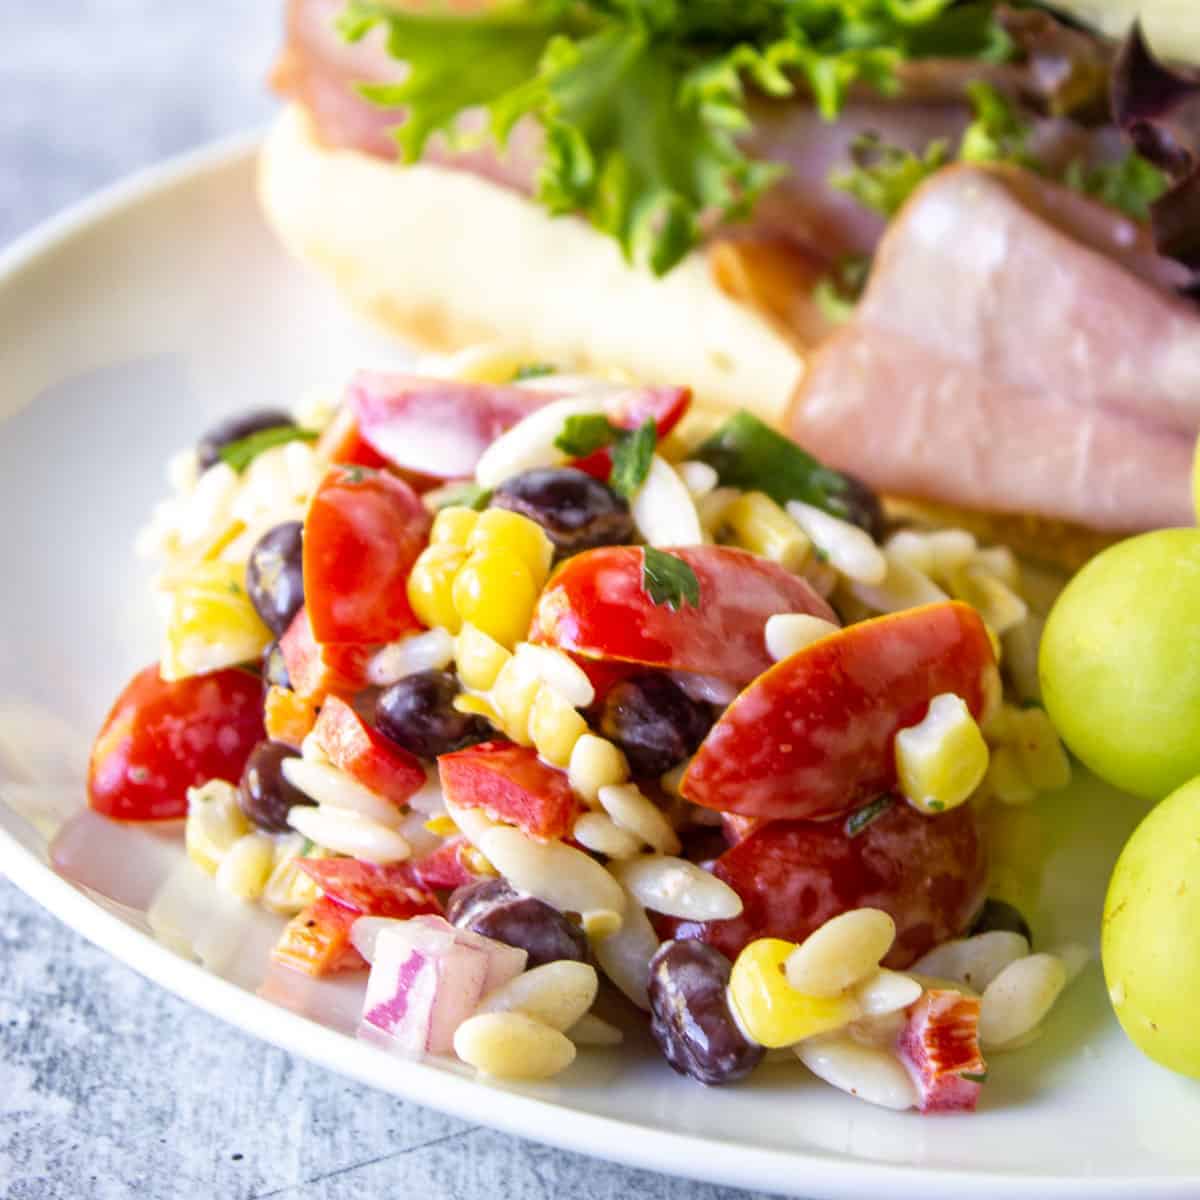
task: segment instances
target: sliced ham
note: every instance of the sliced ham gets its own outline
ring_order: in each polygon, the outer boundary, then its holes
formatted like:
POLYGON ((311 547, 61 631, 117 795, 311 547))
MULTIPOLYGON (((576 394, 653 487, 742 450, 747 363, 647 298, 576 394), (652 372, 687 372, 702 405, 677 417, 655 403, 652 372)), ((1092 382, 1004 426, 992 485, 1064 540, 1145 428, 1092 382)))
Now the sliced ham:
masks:
POLYGON ((859 474, 887 492, 998 512, 1031 512, 1116 532, 1190 522, 1189 471, 1200 415, 1200 314, 1127 270, 1138 265, 1139 228, 1068 192, 1019 172, 960 167, 941 172, 915 195, 883 239, 866 293, 852 321, 817 353, 790 409, 787 428, 809 450, 836 467, 859 474))

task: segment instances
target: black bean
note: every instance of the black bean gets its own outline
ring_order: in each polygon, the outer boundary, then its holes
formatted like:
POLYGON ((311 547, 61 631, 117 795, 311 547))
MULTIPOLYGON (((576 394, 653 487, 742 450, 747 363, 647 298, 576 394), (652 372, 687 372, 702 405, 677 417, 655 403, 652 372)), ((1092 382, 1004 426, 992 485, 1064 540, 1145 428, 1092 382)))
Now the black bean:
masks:
POLYGON ((504 879, 488 879, 462 886, 453 893, 447 905, 447 917, 453 924, 492 939, 527 951, 529 968, 560 960, 586 961, 587 943, 584 934, 556 909, 533 897, 519 894, 504 879))
POLYGON ((247 562, 246 581, 247 593, 254 607, 267 626, 278 636, 282 635, 304 603, 302 556, 302 522, 293 521, 277 525, 262 536, 252 549, 247 562))
POLYGON ((633 539, 634 528, 627 502, 606 484, 575 467, 536 469, 524 472, 504 482, 493 495, 491 505, 518 512, 541 525, 561 556, 600 546, 626 544, 633 539))
POLYGON ((875 492, 855 476, 843 474, 846 486, 845 491, 833 497, 842 518, 862 528, 877 542, 881 541, 885 532, 885 514, 879 498, 875 492))
POLYGON ((998 930, 1017 933, 1023 936, 1032 948, 1033 940, 1030 927, 1020 911, 1006 901, 990 898, 985 902, 970 928, 969 935, 998 930))
POLYGON ((764 1049, 745 1038, 730 1011, 727 993, 732 964, 719 950, 696 940, 664 942, 649 963, 649 992, 651 1007, 651 1032, 668 1063, 678 1072, 711 1086, 735 1081, 748 1075, 763 1058, 764 1049))
POLYGON ((459 689, 456 677, 448 672, 430 670, 407 676, 382 692, 376 701, 375 716, 377 726, 384 735, 419 757, 431 759, 489 739, 495 735, 488 722, 480 716, 461 713, 452 706, 459 689))
POLYGON ((671 679, 662 673, 644 672, 618 683, 609 691, 600 709, 598 721, 601 732, 623 750, 635 776, 660 776, 693 753, 714 723, 710 706, 692 699, 671 679))
POLYGON ((204 470, 218 462, 223 448, 263 430, 281 427, 294 427, 295 423, 290 414, 282 410, 259 410, 225 420, 205 433, 196 446, 199 469, 204 470))
POLYGON ((287 813, 293 806, 312 805, 313 801, 284 778, 282 765, 286 759, 298 757, 297 752, 291 747, 281 743, 266 740, 259 743, 251 753, 244 768, 239 787, 239 805, 248 819, 261 829, 271 832, 289 832, 287 813))

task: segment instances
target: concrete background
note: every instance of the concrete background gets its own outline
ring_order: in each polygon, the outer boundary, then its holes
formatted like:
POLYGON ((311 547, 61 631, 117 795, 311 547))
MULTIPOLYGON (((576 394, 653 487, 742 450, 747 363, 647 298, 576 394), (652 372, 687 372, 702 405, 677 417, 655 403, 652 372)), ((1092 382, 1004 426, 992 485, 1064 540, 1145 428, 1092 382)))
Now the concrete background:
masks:
MULTIPOLYGON (((0 1195, 9 1200, 229 1197, 239 1200, 400 1197, 416 1200, 544 1200, 567 1196, 587 1200, 747 1200, 747 1194, 624 1169, 518 1141, 379 1095, 247 1038, 152 986, 68 930, 0 878, 0 1195)), ((0 246, 72 202, 136 168, 232 131, 265 123, 273 108, 261 81, 278 34, 279 0, 37 0, 5 0, 0 13, 0 246)))

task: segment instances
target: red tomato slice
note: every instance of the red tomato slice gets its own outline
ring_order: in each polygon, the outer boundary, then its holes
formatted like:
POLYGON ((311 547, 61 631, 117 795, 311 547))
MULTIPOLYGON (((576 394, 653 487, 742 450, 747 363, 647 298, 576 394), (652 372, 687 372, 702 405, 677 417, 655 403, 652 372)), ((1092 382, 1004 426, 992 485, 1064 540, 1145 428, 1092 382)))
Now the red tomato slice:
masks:
POLYGON ((716 810, 771 818, 810 819, 842 814, 896 787, 893 746, 896 732, 921 720, 934 696, 948 692, 962 696, 975 717, 982 711, 987 673, 996 669, 986 628, 975 610, 958 602, 944 602, 864 621, 819 640, 770 669, 741 694, 716 723, 689 766, 681 785, 685 799, 716 810))
POLYGON ((292 918, 271 955, 273 961, 313 977, 319 977, 350 970, 360 969, 367 965, 350 940, 351 927, 361 914, 324 896, 292 918))
POLYGON ((360 371, 351 379, 345 402, 355 417, 363 439, 391 465, 446 480, 473 476, 479 458, 493 441, 527 415, 560 396, 555 393, 508 386, 360 371))
POLYGON ((296 865, 320 887, 325 897, 358 914, 392 918, 406 918, 422 914, 441 915, 442 909, 435 896, 423 889, 413 885, 406 864, 380 865, 350 858, 296 859, 296 865))
POLYGON ((386 465, 386 460, 362 437, 354 414, 350 409, 343 407, 338 410, 330 423, 322 433, 317 445, 317 452, 320 457, 332 463, 364 466, 370 468, 379 468, 386 465))
POLYGON ((898 934, 884 965, 901 970, 937 944, 966 930, 984 898, 987 880, 986 855, 973 807, 964 805, 937 816, 924 816, 899 799, 855 836, 847 836, 842 821, 769 823, 727 850, 715 863, 714 873, 742 896, 744 911, 738 918, 704 923, 661 921, 661 931, 674 937, 700 937, 732 958, 749 942, 761 936, 801 942, 830 918, 857 907, 876 907, 892 915, 898 934))
POLYGON ((462 885, 474 882, 481 877, 478 871, 472 869, 464 857, 464 851, 470 847, 463 837, 452 837, 419 860, 408 860, 403 864, 413 884, 429 890, 452 890, 462 885))
MULTIPOLYGON (((622 429, 633 430, 640 428, 648 418, 654 418, 659 441, 667 436, 680 422, 690 406, 692 396, 690 388, 656 387, 621 391, 605 404, 606 415, 612 424, 622 429)), ((610 448, 604 447, 582 459, 576 460, 573 465, 600 480, 607 481, 611 473, 612 463, 610 448)))
POLYGON ((92 748, 89 768, 88 795, 91 808, 115 819, 135 821, 167 820, 187 816, 187 789, 217 778, 236 784, 253 747, 264 738, 261 681, 251 673, 234 668, 168 683, 162 680, 156 663, 137 674, 127 685, 109 713, 92 748))
POLYGON ((335 765, 348 773, 366 788, 401 807, 426 783, 425 771, 416 757, 367 724, 351 706, 335 696, 330 696, 324 702, 314 729, 316 740, 335 765))
POLYGON ((714 676, 743 685, 772 666, 763 635, 767 618, 778 613, 808 613, 836 623, 838 617, 809 584, 776 564, 740 549, 721 546, 695 546, 669 551, 690 565, 700 584, 700 605, 684 605, 678 610, 654 603, 642 585, 643 551, 636 547, 605 547, 580 553, 561 566, 542 594, 533 620, 533 639, 587 658, 611 659, 714 676))
POLYGON ((386 643, 421 627, 407 601, 406 581, 413 564, 427 542, 432 519, 412 487, 391 475, 355 466, 334 466, 328 471, 312 499, 304 524, 303 560, 306 606, 317 643, 386 643))
POLYGON ((368 685, 367 666, 375 648, 369 645, 321 645, 314 639, 306 608, 301 608, 280 641, 280 648, 292 687, 299 697, 319 704, 329 694, 351 695, 368 685))
POLYGON ((579 803, 570 787, 565 773, 544 763, 533 749, 504 742, 486 742, 438 758, 440 778, 448 800, 464 808, 483 808, 496 819, 516 825, 532 837, 549 840, 568 836, 580 811, 579 803))

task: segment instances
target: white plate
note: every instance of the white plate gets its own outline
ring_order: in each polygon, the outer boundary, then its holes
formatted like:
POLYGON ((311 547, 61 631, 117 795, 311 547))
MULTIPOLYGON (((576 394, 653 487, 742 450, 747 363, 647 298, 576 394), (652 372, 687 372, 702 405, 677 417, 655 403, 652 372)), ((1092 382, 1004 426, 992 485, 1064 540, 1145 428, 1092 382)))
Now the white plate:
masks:
MULTIPOLYGON (((251 144, 242 141, 139 178, 36 234, 0 259, 0 564, 0 869, 63 920, 158 983, 246 1031, 373 1086, 512 1133, 635 1165, 731 1184, 804 1196, 977 1197, 1196 1197, 1200 1191, 1200 1089, 1147 1063, 1124 1041, 1111 1018, 1094 964, 1060 1004, 1041 1042, 995 1061, 978 1116, 930 1118, 871 1109, 787 1065, 763 1071, 753 1085, 716 1091, 679 1079, 637 1043, 618 1054, 587 1054, 557 1085, 496 1090, 453 1070, 397 1061, 338 1030, 353 1027, 353 995, 323 1026, 260 995, 270 926, 190 877, 169 837, 74 817, 64 852, 85 848, 75 875, 109 894, 72 884, 49 868, 47 836, 82 803, 81 766, 93 732, 128 675, 154 657, 156 640, 145 569, 131 555, 132 535, 164 488, 161 465, 216 417, 251 406, 291 403, 306 387, 335 386, 351 366, 400 360, 398 351, 345 316, 325 290, 285 260, 256 216, 251 144), (158 923, 174 924, 173 946, 198 948, 219 970, 208 971, 149 935, 145 909, 156 886, 172 871, 172 899, 159 899, 158 923), (181 896, 200 907, 191 924, 181 896)), ((1046 944, 1070 937, 1094 944, 1103 880, 1139 808, 1088 780, 1028 818, 1051 848, 1035 930, 1046 944)), ((329 988, 295 986, 285 995, 273 975, 264 990, 297 1008, 329 1001, 329 988)))

